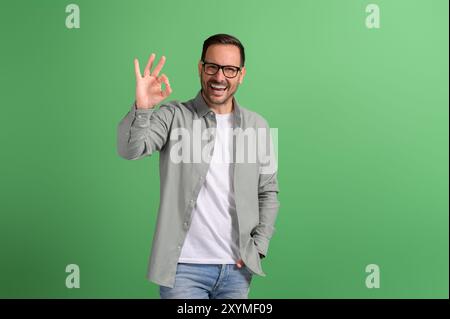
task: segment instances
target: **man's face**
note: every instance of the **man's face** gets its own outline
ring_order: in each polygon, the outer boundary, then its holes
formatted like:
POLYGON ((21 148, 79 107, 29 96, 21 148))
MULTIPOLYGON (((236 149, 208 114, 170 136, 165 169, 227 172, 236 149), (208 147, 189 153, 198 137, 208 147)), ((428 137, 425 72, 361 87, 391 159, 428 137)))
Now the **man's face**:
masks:
MULTIPOLYGON (((233 96, 242 82, 246 71, 244 66, 235 78, 226 78, 221 68, 215 75, 209 75, 204 72, 202 64, 200 60, 198 67, 204 97, 208 104, 222 105, 227 103, 233 96), (211 85, 225 86, 224 90, 213 89, 211 85)), ((214 63, 220 65, 234 66, 239 67, 241 62, 240 57, 240 51, 237 46, 231 45, 216 44, 208 47, 205 56, 205 62, 210 63, 214 63)))

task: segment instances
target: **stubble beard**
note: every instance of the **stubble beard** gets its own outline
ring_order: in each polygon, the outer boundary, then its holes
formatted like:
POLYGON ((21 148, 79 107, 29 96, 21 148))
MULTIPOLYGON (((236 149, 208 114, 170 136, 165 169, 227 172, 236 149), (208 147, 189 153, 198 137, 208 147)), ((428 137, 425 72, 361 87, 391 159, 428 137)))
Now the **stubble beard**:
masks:
MULTIPOLYGON (((208 82, 206 82, 202 79, 201 78, 202 93, 205 100, 210 104, 221 106, 222 105, 226 105, 230 99, 232 99, 238 88, 237 84, 234 90, 235 91, 229 91, 228 96, 227 96, 222 100, 218 100, 210 99, 209 95, 206 93, 210 91, 208 87, 208 82)), ((228 86, 227 90, 230 90, 230 86, 226 85, 228 86)))

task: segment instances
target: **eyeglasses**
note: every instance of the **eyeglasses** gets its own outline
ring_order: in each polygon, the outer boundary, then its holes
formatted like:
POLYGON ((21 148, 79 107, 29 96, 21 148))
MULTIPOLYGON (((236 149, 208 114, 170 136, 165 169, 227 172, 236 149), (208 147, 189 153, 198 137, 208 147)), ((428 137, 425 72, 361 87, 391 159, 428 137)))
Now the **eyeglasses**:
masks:
POLYGON ((221 68, 225 77, 229 78, 233 78, 237 76, 238 72, 242 71, 241 70, 241 67, 239 67, 227 65, 224 66, 213 63, 202 61, 204 72, 209 75, 215 75, 221 68))

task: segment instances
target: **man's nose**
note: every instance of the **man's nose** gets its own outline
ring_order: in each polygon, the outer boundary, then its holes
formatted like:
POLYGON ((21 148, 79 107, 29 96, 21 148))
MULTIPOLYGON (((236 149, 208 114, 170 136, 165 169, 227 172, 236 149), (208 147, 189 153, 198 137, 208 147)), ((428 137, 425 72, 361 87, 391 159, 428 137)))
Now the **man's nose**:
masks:
POLYGON ((213 79, 218 82, 226 82, 226 78, 223 73, 223 69, 219 69, 217 73, 213 76, 213 79))

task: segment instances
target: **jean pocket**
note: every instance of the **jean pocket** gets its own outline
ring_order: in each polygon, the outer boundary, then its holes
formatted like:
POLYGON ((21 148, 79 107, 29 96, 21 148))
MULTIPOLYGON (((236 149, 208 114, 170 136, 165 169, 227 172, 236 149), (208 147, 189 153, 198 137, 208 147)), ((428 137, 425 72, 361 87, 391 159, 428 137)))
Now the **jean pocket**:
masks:
POLYGON ((250 269, 249 267, 245 266, 241 268, 243 269, 242 270, 246 277, 250 279, 253 277, 253 273, 250 269))

